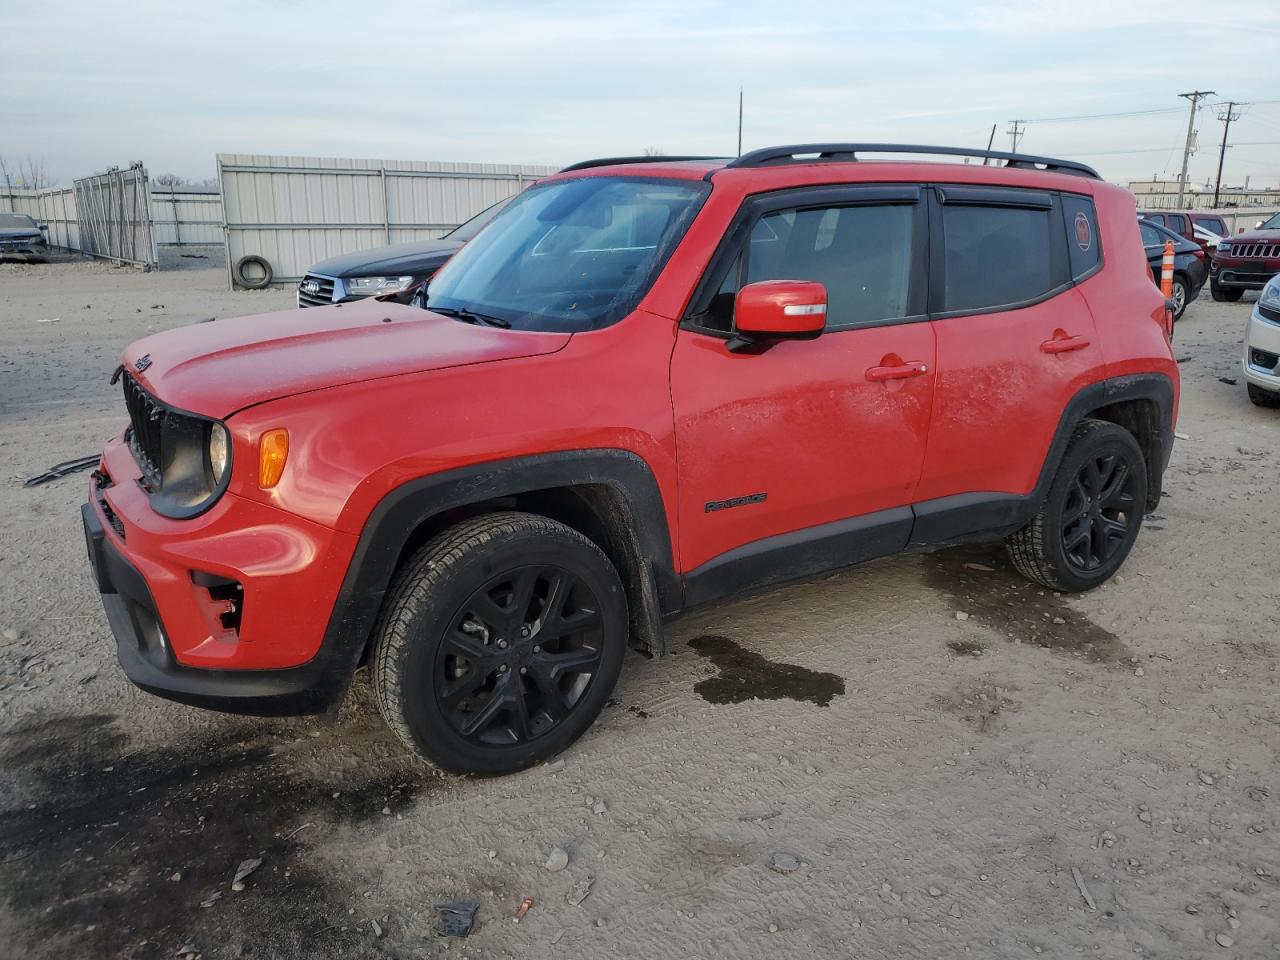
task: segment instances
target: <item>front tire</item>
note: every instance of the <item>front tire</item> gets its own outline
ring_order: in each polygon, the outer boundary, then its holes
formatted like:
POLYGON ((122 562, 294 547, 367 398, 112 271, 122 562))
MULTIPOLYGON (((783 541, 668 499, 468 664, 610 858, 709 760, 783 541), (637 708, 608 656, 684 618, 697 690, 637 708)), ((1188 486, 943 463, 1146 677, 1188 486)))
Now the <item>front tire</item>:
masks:
POLYGON ((1086 419, 1075 431, 1039 511, 1029 524, 1006 539, 1006 545, 1013 565, 1025 577, 1057 591, 1078 592, 1095 588, 1114 575, 1129 554, 1141 525, 1148 484, 1145 460, 1131 433, 1110 422, 1086 419))
POLYGON ((598 545, 563 524, 530 513, 504 512, 471 519, 442 532, 415 553, 394 580, 376 631, 371 671, 378 708, 401 742, 429 763, 453 774, 500 775, 524 769, 563 751, 591 725, 613 690, 628 643, 627 603, 618 573, 598 545))
POLYGON ((1267 408, 1280 408, 1280 393, 1267 390, 1252 383, 1247 383, 1247 389, 1248 397, 1254 405, 1267 408))
POLYGON ((1242 298, 1244 291, 1240 288, 1221 287, 1215 282, 1211 280, 1210 284, 1212 300, 1220 302, 1237 302, 1242 298))

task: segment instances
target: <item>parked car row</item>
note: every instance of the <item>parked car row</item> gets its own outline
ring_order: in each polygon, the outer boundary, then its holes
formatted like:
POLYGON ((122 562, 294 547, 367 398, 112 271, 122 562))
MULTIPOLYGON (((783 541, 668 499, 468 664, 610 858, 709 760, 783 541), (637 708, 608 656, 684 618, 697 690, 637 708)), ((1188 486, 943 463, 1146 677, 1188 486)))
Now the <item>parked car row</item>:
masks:
POLYGON ((1143 218, 1139 223, 1140 233, 1147 260, 1154 282, 1160 285, 1164 250, 1166 242, 1173 241, 1175 257, 1172 296, 1175 321, 1181 318, 1188 304, 1197 298, 1208 275, 1205 251, 1199 244, 1179 235, 1149 219, 1143 218))

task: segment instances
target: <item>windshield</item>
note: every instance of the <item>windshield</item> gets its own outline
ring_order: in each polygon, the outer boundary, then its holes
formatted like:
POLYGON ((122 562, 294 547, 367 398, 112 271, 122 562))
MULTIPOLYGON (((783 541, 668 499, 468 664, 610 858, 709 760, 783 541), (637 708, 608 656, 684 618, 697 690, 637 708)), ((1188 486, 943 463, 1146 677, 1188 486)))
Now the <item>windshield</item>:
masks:
POLYGON ((476 234, 502 211, 510 201, 510 197, 489 206, 445 235, 445 238, 459 241, 464 243, 470 241, 476 234))
POLYGON ((488 229, 464 247, 430 280, 425 307, 464 319, 489 318, 517 329, 570 332, 598 329, 625 317, 648 289, 710 190, 705 182, 639 178, 592 177, 534 186, 513 200, 488 229))
POLYGON ((25 228, 34 229, 36 225, 32 219, 28 216, 9 213, 0 213, 0 229, 18 229, 25 228))
POLYGON ((1280 229, 1280 213, 1277 213, 1262 223, 1260 229, 1280 229))

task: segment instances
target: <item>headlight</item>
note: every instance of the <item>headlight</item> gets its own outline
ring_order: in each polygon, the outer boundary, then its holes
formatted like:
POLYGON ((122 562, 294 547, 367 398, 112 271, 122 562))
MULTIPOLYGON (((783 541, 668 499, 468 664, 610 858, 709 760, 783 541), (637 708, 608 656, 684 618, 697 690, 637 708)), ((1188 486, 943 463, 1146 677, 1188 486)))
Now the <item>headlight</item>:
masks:
POLYGON ((1219 255, 1226 255, 1230 253, 1231 246, 1230 241, 1224 239, 1219 241, 1216 247, 1216 250, 1219 255))
POLYGON ((343 278, 343 285, 348 295, 355 296, 372 296, 399 292, 407 288, 415 279, 411 276, 399 276, 397 277, 371 277, 343 278))
POLYGON ((1265 309, 1280 312, 1280 273, 1269 280, 1259 295, 1258 306, 1265 309))
POLYGON ((224 481, 230 465, 230 441, 227 429, 223 424, 215 422, 211 426, 208 449, 209 462, 212 472, 215 487, 220 487, 224 481))

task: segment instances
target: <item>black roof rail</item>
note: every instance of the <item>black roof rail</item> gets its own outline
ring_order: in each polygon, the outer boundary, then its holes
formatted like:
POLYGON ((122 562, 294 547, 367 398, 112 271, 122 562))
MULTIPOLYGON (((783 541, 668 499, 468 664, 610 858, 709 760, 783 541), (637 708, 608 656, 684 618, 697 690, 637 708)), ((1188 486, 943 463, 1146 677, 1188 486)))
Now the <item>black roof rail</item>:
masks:
POLYGON ((717 160, 724 157, 684 155, 669 156, 665 155, 646 155, 638 156, 610 157, 585 160, 569 165, 559 171, 561 173, 612 165, 670 162, 717 160))
POLYGON ((789 163, 858 161, 857 153, 889 153, 971 157, 1006 161, 1006 167, 1037 169, 1102 179, 1095 169, 1085 164, 1073 161, 1016 153, 955 147, 883 143, 815 143, 770 147, 750 151, 727 163, 727 168, 750 168, 789 163))

